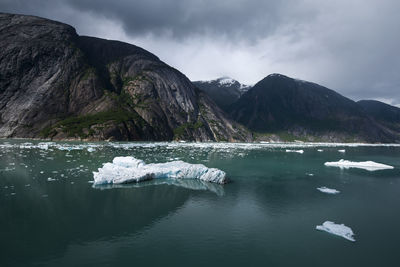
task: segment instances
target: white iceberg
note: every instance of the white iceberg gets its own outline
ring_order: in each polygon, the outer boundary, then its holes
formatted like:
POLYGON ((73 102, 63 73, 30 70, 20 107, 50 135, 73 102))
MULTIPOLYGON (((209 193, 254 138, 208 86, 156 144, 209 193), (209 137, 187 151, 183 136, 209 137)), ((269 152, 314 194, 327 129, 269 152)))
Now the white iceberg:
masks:
POLYGON ((286 152, 290 152, 289 153, 291 152, 294 153, 298 153, 303 154, 304 152, 304 150, 292 150, 286 149, 286 152))
POLYGON ((321 192, 329 194, 337 194, 341 192, 335 189, 328 188, 324 186, 322 187, 318 187, 317 190, 319 190, 321 192))
POLYGON ((342 150, 338 150, 338 152, 343 153, 347 152, 346 151, 345 149, 340 149, 342 150))
POLYGON ((329 221, 325 221, 322 225, 317 225, 316 228, 318 230, 323 231, 336 235, 340 236, 350 241, 355 242, 355 240, 353 236, 354 234, 351 228, 346 226, 343 224, 336 224, 333 222, 329 221))
POLYGON ((164 163, 157 163, 147 164, 141 160, 131 157, 115 157, 112 163, 105 163, 102 168, 98 168, 98 172, 93 172, 94 178, 94 185, 107 184, 120 184, 134 182, 138 182, 147 180, 165 178, 182 179, 186 178, 191 179, 198 179, 202 181, 211 182, 221 184, 227 183, 226 173, 225 172, 215 168, 208 168, 201 164, 192 164, 181 161, 175 161, 164 163))
POLYGON ((316 151, 320 152, 323 152, 323 149, 319 149, 316 151))
POLYGON ((325 162, 324 166, 330 166, 344 168, 359 168, 364 169, 369 171, 373 171, 387 169, 392 169, 395 167, 381 163, 377 163, 373 161, 355 162, 350 161, 342 159, 337 162, 325 162))

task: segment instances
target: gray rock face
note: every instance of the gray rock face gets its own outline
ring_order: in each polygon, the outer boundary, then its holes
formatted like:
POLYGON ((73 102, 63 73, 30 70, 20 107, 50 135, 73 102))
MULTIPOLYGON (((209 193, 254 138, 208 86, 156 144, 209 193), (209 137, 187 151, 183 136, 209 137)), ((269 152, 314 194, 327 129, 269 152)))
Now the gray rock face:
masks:
POLYGON ((110 41, 92 37, 78 36, 71 26, 41 18, 29 16, 5 14, 0 13, 0 20, 0 92, 0 137, 27 137, 36 138, 106 140, 167 140, 180 139, 202 141, 208 140, 247 141, 252 137, 244 128, 226 118, 225 114, 206 96, 195 88, 183 74, 162 62, 154 55, 136 46, 116 41, 110 41))

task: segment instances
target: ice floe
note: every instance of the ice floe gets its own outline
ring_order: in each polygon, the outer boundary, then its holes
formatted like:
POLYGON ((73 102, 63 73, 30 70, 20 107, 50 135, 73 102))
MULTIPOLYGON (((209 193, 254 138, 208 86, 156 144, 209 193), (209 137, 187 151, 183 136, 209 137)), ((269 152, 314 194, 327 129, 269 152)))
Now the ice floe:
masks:
POLYGON ((102 168, 98 168, 98 172, 93 172, 94 181, 94 185, 105 184, 120 184, 133 182, 137 182, 154 179, 165 178, 182 179, 186 178, 191 179, 197 179, 208 182, 223 184, 227 182, 226 174, 224 171, 214 168, 208 168, 201 164, 192 164, 181 161, 175 161, 163 163, 155 163, 147 164, 143 161, 132 157, 115 157, 112 163, 105 163, 102 168))
POLYGON ((364 169, 369 171, 373 171, 387 169, 392 169, 395 167, 388 165, 384 164, 375 162, 373 161, 355 162, 342 159, 336 162, 325 162, 325 166, 339 167, 342 168, 359 168, 364 169))
POLYGON ((337 194, 341 192, 335 189, 328 188, 324 186, 322 187, 318 187, 317 190, 319 190, 321 192, 329 194, 337 194))
POLYGON ((354 234, 351 228, 342 224, 336 224, 333 222, 329 221, 325 221, 322 225, 317 225, 316 228, 318 230, 323 231, 336 235, 340 236, 350 241, 355 241, 354 237, 354 234))
POLYGON ((343 153, 347 152, 346 151, 345 149, 341 149, 339 150, 338 151, 338 152, 343 153))
POLYGON ((298 153, 303 154, 304 152, 304 150, 292 150, 286 149, 286 152, 293 153, 298 153))
POLYGON ((316 147, 318 148, 331 147, 336 147, 341 149, 342 151, 344 147, 400 147, 400 144, 379 144, 357 143, 327 143, 295 142, 283 143, 275 142, 266 142, 262 141, 258 143, 236 143, 214 142, 187 142, 183 143, 177 142, 154 142, 150 143, 146 142, 100 142, 96 143, 60 142, 33 142, 17 143, 1 142, 0 140, 0 149, 39 149, 44 151, 54 149, 65 151, 82 150, 89 150, 108 147, 129 150, 137 148, 147 148, 164 147, 168 149, 183 148, 210 149, 224 150, 235 149, 251 150, 256 149, 272 149, 276 148, 297 149, 316 147))

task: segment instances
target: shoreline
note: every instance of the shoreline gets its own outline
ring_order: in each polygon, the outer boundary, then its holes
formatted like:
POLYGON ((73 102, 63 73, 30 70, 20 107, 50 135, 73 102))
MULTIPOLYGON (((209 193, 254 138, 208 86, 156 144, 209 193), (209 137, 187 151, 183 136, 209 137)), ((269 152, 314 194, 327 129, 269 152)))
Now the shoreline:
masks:
POLYGON ((17 141, 19 142, 28 141, 26 142, 33 141, 40 143, 76 143, 82 145, 82 143, 90 145, 91 144, 147 144, 166 145, 199 146, 203 145, 210 146, 236 146, 240 147, 253 146, 278 147, 341 147, 339 146, 348 147, 400 147, 400 143, 373 143, 351 142, 305 142, 301 141, 293 142, 268 142, 264 141, 252 142, 243 142, 209 141, 205 142, 193 141, 124 141, 98 140, 94 141, 86 140, 70 139, 56 140, 36 138, 0 138, 0 141, 6 142, 9 141, 17 141))

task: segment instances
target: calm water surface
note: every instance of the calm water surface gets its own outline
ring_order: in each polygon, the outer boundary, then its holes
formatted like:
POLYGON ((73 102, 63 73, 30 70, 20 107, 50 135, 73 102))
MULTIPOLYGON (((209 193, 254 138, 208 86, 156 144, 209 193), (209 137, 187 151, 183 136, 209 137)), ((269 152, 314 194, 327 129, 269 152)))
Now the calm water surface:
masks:
POLYGON ((3 140, 0 144, 0 266, 259 266, 399 266, 400 222, 400 147, 375 147, 310 145, 304 144, 259 145, 151 143, 46 143, 3 140), (160 180, 126 186, 94 188, 91 183, 94 171, 117 156, 129 156, 144 160, 148 163, 182 160, 224 170, 233 182, 223 186, 191 180, 180 181, 160 180), (342 169, 324 166, 325 161, 337 161, 341 158, 356 161, 370 160, 391 165, 395 169, 371 172, 360 169, 342 169), (315 226, 328 220, 345 224, 353 229, 357 241, 353 243, 336 236, 315 230, 315 226), (322 185, 342 191, 337 195, 328 195, 315 190, 322 185), (303 149, 305 153, 287 153, 285 149, 303 149), (346 153, 339 153, 338 149, 345 149, 346 153))

